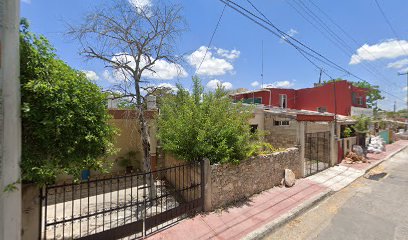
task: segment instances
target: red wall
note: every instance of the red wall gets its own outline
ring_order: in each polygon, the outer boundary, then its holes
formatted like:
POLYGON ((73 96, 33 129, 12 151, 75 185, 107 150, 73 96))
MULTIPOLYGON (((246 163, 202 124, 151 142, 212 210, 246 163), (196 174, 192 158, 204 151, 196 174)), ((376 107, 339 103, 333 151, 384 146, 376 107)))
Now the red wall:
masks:
MULTIPOLYGON (((326 107, 327 111, 333 113, 335 112, 334 103, 334 83, 329 83, 319 87, 309 88, 296 90, 292 89, 285 89, 271 88, 272 94, 272 106, 279 107, 279 94, 287 94, 288 108, 295 109, 302 109, 306 110, 317 111, 318 107, 326 107)), ((351 106, 362 107, 366 108, 366 89, 355 87, 349 82, 345 80, 336 82, 336 86, 337 114, 344 115, 350 115, 351 106), (356 97, 363 97, 363 105, 352 104, 352 92, 355 92, 356 97)), ((245 99, 255 97, 255 98, 262 97, 262 104, 266 105, 270 105, 270 94, 268 90, 261 90, 258 92, 250 93, 233 96, 235 100, 245 99)))
POLYGON ((258 92, 241 94, 234 96, 233 97, 234 100, 238 100, 252 98, 262 98, 262 104, 266 105, 270 105, 278 107, 280 104, 279 95, 282 94, 286 94, 287 96, 287 107, 290 108, 294 109, 296 105, 295 106, 296 100, 296 90, 292 89, 284 89, 270 88, 272 89, 264 90, 259 90, 258 92))

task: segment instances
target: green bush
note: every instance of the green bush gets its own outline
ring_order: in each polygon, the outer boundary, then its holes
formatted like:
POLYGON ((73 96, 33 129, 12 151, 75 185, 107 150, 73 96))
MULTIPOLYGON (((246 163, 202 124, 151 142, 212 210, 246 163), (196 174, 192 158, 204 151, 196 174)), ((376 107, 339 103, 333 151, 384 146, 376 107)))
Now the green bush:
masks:
POLYGON ((198 78, 193 78, 194 87, 192 94, 178 84, 178 91, 176 95, 169 95, 165 97, 162 103, 159 120, 158 121, 159 131, 158 135, 164 150, 172 153, 182 160, 191 161, 199 161, 207 157, 211 163, 236 163, 247 157, 251 147, 251 137, 250 126, 248 122, 252 115, 254 109, 242 105, 242 103, 233 104, 226 91, 221 86, 214 92, 204 92, 202 85, 198 78))
POLYGON ((264 142, 256 142, 252 144, 251 143, 250 151, 249 149, 248 156, 266 155, 269 154, 276 152, 283 151, 283 149, 273 147, 270 143, 264 142))
POLYGON ((81 170, 86 169, 105 170, 104 157, 114 151, 112 141, 116 130, 108 124, 109 115, 106 108, 106 98, 97 85, 89 81, 83 73, 73 69, 64 62, 56 57, 53 49, 46 38, 42 36, 39 37, 29 32, 27 21, 23 19, 20 32, 20 73, 22 105, 22 157, 21 168, 23 181, 36 182, 41 184, 54 182, 57 175, 65 173, 79 177, 81 170))
POLYGON ((349 127, 346 127, 343 132, 345 138, 351 137, 352 131, 353 130, 349 127))

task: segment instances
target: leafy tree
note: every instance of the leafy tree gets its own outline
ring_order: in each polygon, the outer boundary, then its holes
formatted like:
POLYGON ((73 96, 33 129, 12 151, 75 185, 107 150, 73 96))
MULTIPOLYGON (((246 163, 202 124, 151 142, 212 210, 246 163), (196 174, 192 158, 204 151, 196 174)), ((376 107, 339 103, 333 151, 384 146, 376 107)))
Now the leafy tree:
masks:
POLYGON ((356 123, 352 126, 356 133, 364 134, 368 132, 370 124, 371 124, 371 118, 363 115, 359 116, 354 117, 355 121, 356 119, 356 123))
MULTIPOLYGON (((145 109, 143 103, 144 97, 141 91, 151 87, 148 76, 156 75, 155 64, 159 62, 177 66, 181 56, 175 53, 176 40, 185 29, 184 19, 181 15, 181 9, 178 5, 161 2, 152 5, 140 6, 128 0, 114 0, 102 5, 86 15, 81 24, 69 27, 68 33, 81 44, 81 54, 87 58, 103 62, 107 68, 111 68, 115 74, 123 80, 113 86, 115 91, 120 91, 124 97, 132 97, 132 105, 125 104, 121 107, 134 106, 139 113, 137 121, 140 127, 139 131, 143 150, 143 169, 148 172, 151 170, 150 153, 150 140, 147 123, 143 113, 145 109)), ((153 184, 153 177, 149 179, 153 184)))
POLYGON ((358 82, 353 82, 353 85, 357 87, 363 88, 367 88, 368 90, 366 103, 368 108, 372 108, 376 109, 377 107, 377 101, 380 100, 384 99, 385 98, 381 95, 381 91, 379 90, 379 86, 375 85, 373 85, 365 81, 360 81, 358 82))
POLYGON ((37 36, 29 31, 27 20, 23 19, 21 23, 20 36, 20 70, 22 105, 22 177, 24 181, 41 183, 50 183, 54 181, 57 175, 64 173, 79 176, 81 170, 88 169, 105 170, 104 157, 114 150, 112 142, 115 131, 108 123, 109 115, 106 109, 106 97, 98 86, 88 80, 82 72, 73 69, 57 57, 52 46, 44 36, 37 36))
POLYGON ((178 92, 174 95, 167 95, 164 99, 161 108, 161 113, 158 121, 159 129, 159 136, 164 150, 173 153, 179 158, 188 161, 199 161, 207 157, 211 163, 219 163, 238 162, 248 156, 251 149, 251 137, 250 128, 248 121, 252 115, 252 109, 244 107, 241 103, 233 104, 226 91, 221 86, 214 92, 204 92, 203 87, 199 79, 196 77, 193 78, 193 90, 191 94, 185 89, 178 85, 178 92))

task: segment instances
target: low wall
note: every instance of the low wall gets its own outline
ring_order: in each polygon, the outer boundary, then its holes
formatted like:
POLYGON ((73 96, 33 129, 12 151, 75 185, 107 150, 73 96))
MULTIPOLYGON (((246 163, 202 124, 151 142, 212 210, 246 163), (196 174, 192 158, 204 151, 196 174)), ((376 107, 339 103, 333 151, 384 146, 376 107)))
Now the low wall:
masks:
POLYGON ((301 169, 302 165, 300 161, 299 149, 295 148, 288 148, 287 151, 275 153, 269 155, 253 157, 243 161, 239 165, 232 164, 212 165, 210 170, 211 188, 211 208, 214 209, 227 205, 238 200, 247 198, 252 195, 271 188, 280 184, 282 179, 284 176, 284 169, 288 168, 294 172, 296 176, 301 176, 301 169))

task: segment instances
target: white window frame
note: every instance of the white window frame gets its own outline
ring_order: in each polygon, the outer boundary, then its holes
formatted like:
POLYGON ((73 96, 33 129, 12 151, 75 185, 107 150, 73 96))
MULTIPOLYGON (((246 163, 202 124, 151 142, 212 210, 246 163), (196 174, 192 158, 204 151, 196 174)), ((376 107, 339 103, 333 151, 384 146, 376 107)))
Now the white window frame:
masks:
POLYGON ((363 97, 359 96, 356 97, 357 101, 357 105, 363 105, 363 97))
POLYGON ((288 104, 287 99, 287 94, 279 94, 279 104, 280 108, 284 108, 286 109, 288 104), (285 106, 283 106, 283 99, 285 99, 285 106))

